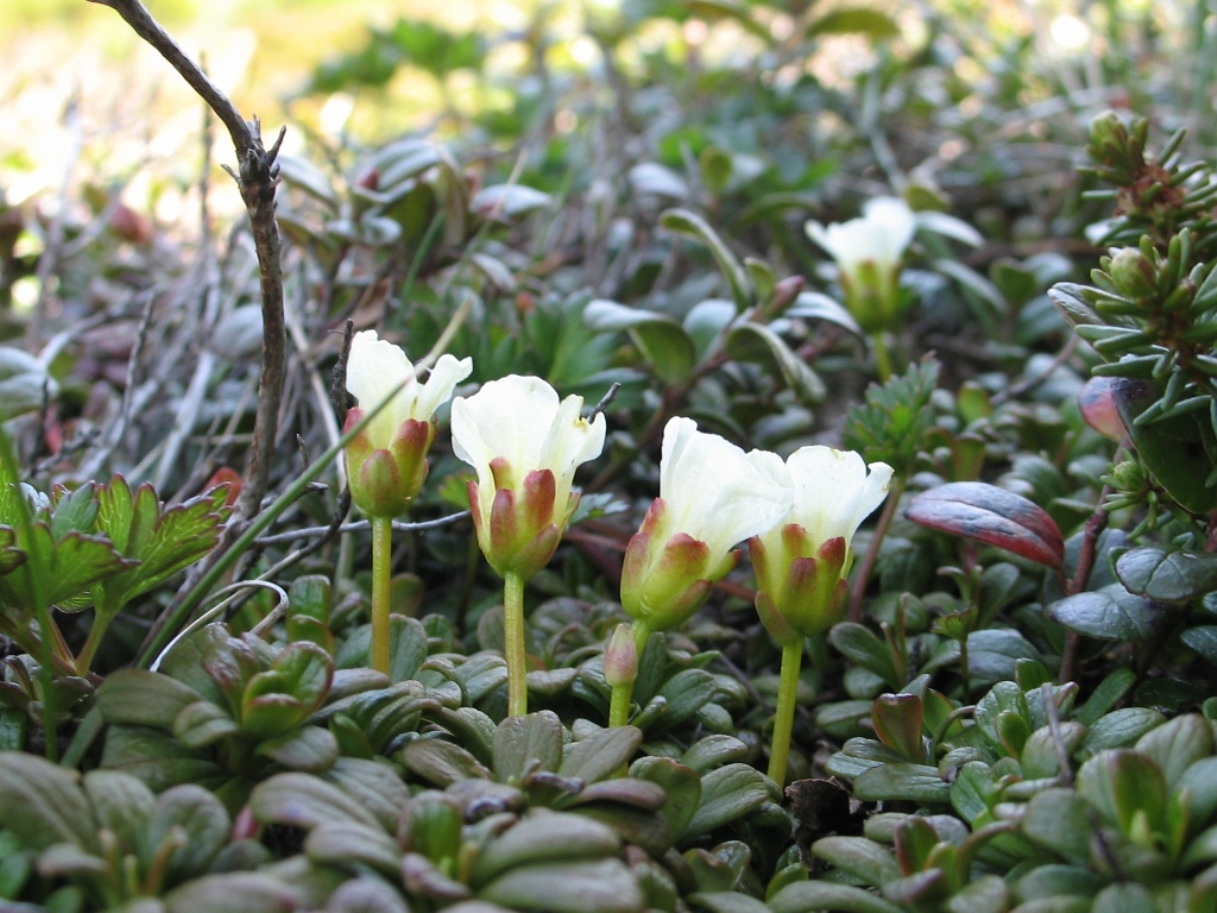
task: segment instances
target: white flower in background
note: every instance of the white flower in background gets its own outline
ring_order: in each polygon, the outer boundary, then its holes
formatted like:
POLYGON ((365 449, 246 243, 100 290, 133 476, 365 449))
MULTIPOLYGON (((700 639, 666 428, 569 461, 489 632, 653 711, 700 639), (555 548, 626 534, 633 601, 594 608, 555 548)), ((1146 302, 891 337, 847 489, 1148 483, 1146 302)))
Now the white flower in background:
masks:
POLYGON ((847 306, 864 330, 870 334, 891 328, 900 309, 899 278, 904 255, 916 230, 916 216, 901 198, 879 197, 866 202, 861 217, 842 223, 835 223, 825 226, 812 220, 805 225, 808 236, 832 256, 839 270, 839 280, 845 293, 847 306))

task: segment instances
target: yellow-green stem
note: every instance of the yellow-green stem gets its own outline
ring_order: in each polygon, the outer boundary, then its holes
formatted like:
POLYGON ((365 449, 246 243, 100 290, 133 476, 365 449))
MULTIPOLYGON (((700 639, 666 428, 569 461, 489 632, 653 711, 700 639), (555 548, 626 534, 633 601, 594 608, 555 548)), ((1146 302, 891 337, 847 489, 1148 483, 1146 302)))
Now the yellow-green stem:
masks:
POLYGON ((526 655, 524 621, 524 578, 517 573, 508 573, 505 577, 504 622, 505 655, 508 671, 508 716, 521 716, 527 713, 526 655))
POLYGON ((632 700, 632 695, 634 683, 630 682, 612 686, 608 725, 612 728, 621 727, 627 725, 629 721, 629 712, 632 700))
POLYGON ((782 653, 779 688, 770 755, 768 774, 779 786, 784 786, 787 769, 803 650, 803 642, 801 638, 782 647, 782 653))
POLYGON ((876 369, 880 383, 885 383, 892 376, 892 366, 891 357, 885 341, 883 330, 875 333, 871 337, 875 355, 876 369))
POLYGON ((372 540, 372 622, 370 651, 372 668, 388 676, 390 668, 391 561, 392 553, 392 531, 391 518, 374 516, 371 520, 372 540))

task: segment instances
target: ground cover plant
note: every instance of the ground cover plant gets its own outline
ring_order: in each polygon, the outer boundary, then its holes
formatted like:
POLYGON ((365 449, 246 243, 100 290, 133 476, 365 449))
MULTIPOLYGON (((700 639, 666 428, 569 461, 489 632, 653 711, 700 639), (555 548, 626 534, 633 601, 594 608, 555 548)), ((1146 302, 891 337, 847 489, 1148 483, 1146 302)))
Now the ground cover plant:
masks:
POLYGON ((1119 5, 1053 20, 1062 47, 1090 28, 1090 53, 1054 57, 997 9, 928 5, 914 18, 872 7, 753 2, 588 4, 575 24, 542 7, 523 33, 463 32, 405 18, 321 65, 287 107, 310 140, 287 153, 271 118, 247 121, 136 0, 98 0, 90 14, 119 17, 160 52, 210 110, 198 171, 174 191, 200 201, 198 229, 132 206, 110 173, 0 211, 0 413, 0 908, 18 911, 405 911, 1019 913, 1217 910, 1217 233, 1205 22, 1119 5), (309 121, 309 98, 344 96, 371 108, 401 74, 435 88, 443 107, 417 134, 371 139, 309 121), (210 206, 223 197, 244 204, 226 225, 210 206))

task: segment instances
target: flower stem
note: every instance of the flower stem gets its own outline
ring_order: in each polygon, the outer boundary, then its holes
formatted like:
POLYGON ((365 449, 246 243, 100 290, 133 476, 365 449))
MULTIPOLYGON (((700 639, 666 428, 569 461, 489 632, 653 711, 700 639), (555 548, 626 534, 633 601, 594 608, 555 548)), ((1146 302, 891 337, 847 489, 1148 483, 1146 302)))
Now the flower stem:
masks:
POLYGON ((392 520, 387 517, 375 517, 371 519, 372 539, 372 596, 371 667, 377 671, 388 675, 390 670, 390 636, 392 520))
POLYGON ((634 682, 626 682, 612 687, 608 726, 612 728, 622 727, 628 724, 634 682))
POLYGON ((505 577, 504 622, 505 654, 508 670, 508 716, 521 716, 527 713, 526 655, 524 621, 524 579, 520 574, 508 572, 505 577))
POLYGON ((800 638, 782 647, 780 680, 768 772, 768 776, 780 786, 784 786, 787 769, 803 650, 803 640, 800 638))
POLYGON ((871 338, 874 350, 877 374, 880 383, 886 383, 893 373, 891 358, 882 330, 873 334, 871 338))

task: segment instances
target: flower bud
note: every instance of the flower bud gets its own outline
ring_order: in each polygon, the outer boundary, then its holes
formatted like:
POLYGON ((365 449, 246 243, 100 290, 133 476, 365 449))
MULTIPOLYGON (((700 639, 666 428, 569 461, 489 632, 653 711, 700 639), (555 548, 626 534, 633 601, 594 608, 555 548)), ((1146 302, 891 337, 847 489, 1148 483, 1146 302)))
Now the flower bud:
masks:
POLYGON ((632 684, 637 678, 639 659, 631 624, 621 623, 616 626, 604 653, 604 673, 606 682, 613 688, 632 684))
POLYGON ((1118 292, 1128 298, 1137 301, 1154 296, 1157 291, 1157 271, 1155 266, 1139 248, 1127 247, 1119 250, 1110 259, 1107 270, 1118 292))

